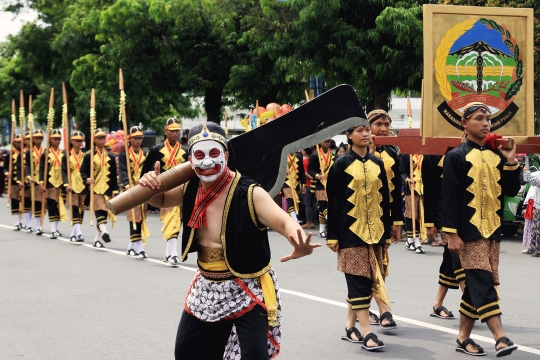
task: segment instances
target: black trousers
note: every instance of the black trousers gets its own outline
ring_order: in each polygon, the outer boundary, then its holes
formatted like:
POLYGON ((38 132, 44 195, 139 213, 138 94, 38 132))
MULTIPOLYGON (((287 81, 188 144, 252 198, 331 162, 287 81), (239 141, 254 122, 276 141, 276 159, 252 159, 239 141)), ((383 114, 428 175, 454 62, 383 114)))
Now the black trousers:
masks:
POLYGON ((459 309, 460 313, 474 320, 480 319, 482 322, 486 322, 489 318, 502 315, 499 305, 498 298, 493 279, 492 273, 486 270, 474 269, 465 269, 466 279, 466 284, 459 309))
POLYGON ((464 280, 465 276, 465 273, 462 267, 461 262, 456 252, 450 251, 447 244, 444 245, 443 259, 440 267, 439 274, 439 285, 452 289, 458 289, 460 281, 464 280))
POLYGON ((241 316, 231 321, 209 322, 205 322, 201 321, 189 314, 184 310, 179 324, 176 341, 175 352, 175 359, 178 360, 223 360, 224 352, 233 324, 235 325, 239 340, 242 360, 260 360, 269 359, 267 340, 268 326, 267 314, 260 305, 256 305, 252 310, 241 316))
POLYGON ((130 230, 130 241, 133 242, 137 241, 142 240, 142 223, 140 222, 136 222, 136 229, 134 229, 133 222, 129 222, 130 230))
POLYGON ((58 203, 57 201, 53 199, 47 198, 47 209, 49 216, 49 222, 53 222, 60 221, 60 215, 58 203))
POLYGON ((81 211, 80 207, 76 206, 72 206, 71 208, 72 210, 72 220, 73 224, 82 224, 83 221, 84 211, 81 211))

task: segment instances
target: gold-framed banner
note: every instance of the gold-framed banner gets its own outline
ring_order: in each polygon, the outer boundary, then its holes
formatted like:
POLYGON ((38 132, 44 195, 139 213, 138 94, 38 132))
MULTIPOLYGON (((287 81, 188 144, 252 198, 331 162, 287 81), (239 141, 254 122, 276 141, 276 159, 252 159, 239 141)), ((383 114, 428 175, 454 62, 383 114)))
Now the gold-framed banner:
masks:
POLYGON ((526 137, 534 136, 534 113, 533 84, 534 80, 533 27, 533 9, 529 9, 435 5, 423 5, 424 31, 424 104, 422 120, 422 136, 427 137, 448 137, 461 136, 463 131, 460 123, 463 107, 469 102, 480 101, 488 105, 492 113, 492 131, 503 135, 516 137, 517 142, 526 141, 526 137))

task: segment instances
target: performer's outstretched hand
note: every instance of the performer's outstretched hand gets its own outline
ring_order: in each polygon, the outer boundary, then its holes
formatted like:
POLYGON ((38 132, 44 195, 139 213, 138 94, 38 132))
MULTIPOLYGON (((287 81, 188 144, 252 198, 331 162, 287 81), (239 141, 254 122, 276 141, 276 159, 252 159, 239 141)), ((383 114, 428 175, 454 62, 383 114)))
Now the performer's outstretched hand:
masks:
POLYGON ((150 171, 142 176, 139 180, 138 183, 143 186, 147 186, 152 189, 159 189, 159 188, 161 184, 158 178, 158 176, 160 173, 160 162, 156 160, 154 171, 150 171))
POLYGON ((313 249, 322 246, 319 243, 315 244, 310 244, 312 233, 310 232, 304 240, 304 231, 301 229, 297 229, 297 238, 293 235, 289 236, 290 243, 293 245, 294 249, 292 253, 288 255, 281 258, 280 261, 285 262, 294 259, 300 258, 304 256, 309 255, 313 252, 313 249))

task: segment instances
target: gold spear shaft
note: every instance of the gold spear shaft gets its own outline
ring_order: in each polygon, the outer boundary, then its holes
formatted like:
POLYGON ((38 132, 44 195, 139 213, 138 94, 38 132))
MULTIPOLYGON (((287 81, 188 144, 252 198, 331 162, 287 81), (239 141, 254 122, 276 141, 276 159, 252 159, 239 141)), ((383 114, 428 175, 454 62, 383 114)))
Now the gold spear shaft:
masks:
MULTIPOLYGON (((54 88, 51 88, 50 98, 49 103, 49 111, 47 125, 47 141, 45 151, 44 176, 43 180, 45 188, 47 183, 47 178, 49 170, 48 168, 49 164, 50 138, 54 119, 50 109, 53 109, 54 105, 54 88)), ((44 216, 46 209, 46 188, 42 195, 42 199, 41 212, 43 216, 41 217, 40 224, 42 228, 44 220, 44 216)))
MULTIPOLYGON (((32 218, 35 218, 35 185, 36 187, 35 180, 35 165, 33 157, 34 153, 33 135, 34 129, 34 124, 32 118, 32 97, 30 94, 29 101, 28 126, 29 127, 31 144, 30 155, 30 175, 33 182, 30 182, 31 206, 32 218)), ((38 185, 39 183, 39 175, 38 176, 38 185)), ((39 170, 38 173, 39 174, 39 170)))
MULTIPOLYGON (((95 121, 95 91, 93 87, 91 92, 90 117, 90 128, 91 132, 90 137, 91 148, 90 155, 91 153, 90 160, 90 176, 94 181, 94 143, 95 121)), ((89 193, 90 197, 90 225, 93 226, 94 204, 94 185, 93 180, 90 185, 90 189, 89 193)))
MULTIPOLYGON (((133 188, 133 179, 132 177, 130 160, 128 144, 128 130, 126 113, 125 104, 125 100, 124 85, 122 69, 119 69, 119 89, 121 94, 120 97, 120 115, 122 120, 124 133, 124 142, 126 161, 126 166, 128 178, 129 186, 131 188, 133 188)), ((131 211, 133 229, 136 231, 137 227, 134 207, 131 211)), ((142 208, 141 213, 142 215, 142 208)), ((139 150, 142 151, 142 149, 139 150)))
MULTIPOLYGON (((69 127, 68 114, 68 103, 66 87, 64 82, 62 82, 63 107, 62 116, 62 122, 64 134, 64 145, 66 160, 66 172, 68 183, 69 188, 71 189, 71 185, 70 152, 69 127)), ((68 191, 67 194, 68 200, 69 214, 70 214, 69 218, 71 226, 73 226, 73 211, 72 202, 73 198, 72 191, 68 191)))
POLYGON ((12 114, 11 119, 12 119, 10 139, 11 149, 9 168, 9 171, 10 179, 8 182, 7 202, 6 204, 8 209, 10 207, 12 180, 13 182, 13 169, 14 147, 14 136, 16 125, 16 108, 15 99, 12 99, 12 114))
MULTIPOLYGON (((411 214, 412 227, 413 239, 417 238, 416 237, 416 216, 415 195, 414 172, 413 158, 414 154, 409 154, 410 162, 410 180, 414 181, 410 186, 410 190, 411 194, 410 196, 411 202, 411 206, 412 216, 411 214)), ((407 113, 409 125, 409 129, 413 127, 412 114, 412 109, 409 96, 407 98, 407 113)))
MULTIPOLYGON (((20 105, 19 110, 19 116, 21 131, 21 160, 20 158, 21 169, 20 173, 21 175, 20 198, 21 200, 19 206, 21 214, 24 214, 25 192, 25 180, 26 182, 25 173, 25 157, 24 146, 25 130, 24 107, 24 95, 21 89, 20 105)), ((30 150, 31 152, 31 145, 30 150)))

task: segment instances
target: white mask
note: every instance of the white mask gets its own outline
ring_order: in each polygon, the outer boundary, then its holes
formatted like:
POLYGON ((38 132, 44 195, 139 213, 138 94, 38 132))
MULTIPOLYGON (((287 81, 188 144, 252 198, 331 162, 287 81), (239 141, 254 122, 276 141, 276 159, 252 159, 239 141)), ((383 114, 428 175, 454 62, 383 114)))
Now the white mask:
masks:
POLYGON ((191 149, 191 159, 192 167, 196 173, 196 174, 202 181, 210 183, 219 178, 225 169, 226 165, 225 160, 225 156, 222 144, 214 140, 203 140, 205 141, 200 141, 194 144, 191 149))

